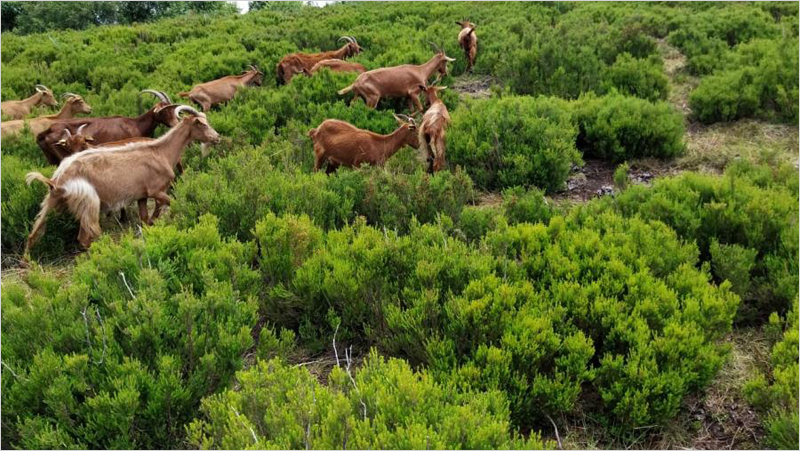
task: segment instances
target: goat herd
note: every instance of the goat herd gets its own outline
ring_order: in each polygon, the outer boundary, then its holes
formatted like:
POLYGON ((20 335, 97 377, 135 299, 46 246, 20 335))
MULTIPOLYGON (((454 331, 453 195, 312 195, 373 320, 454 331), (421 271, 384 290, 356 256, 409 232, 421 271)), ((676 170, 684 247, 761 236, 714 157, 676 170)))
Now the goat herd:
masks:
MULTIPOLYGON (((167 192, 175 177, 175 171, 182 172, 181 159, 187 146, 198 141, 204 154, 206 145, 219 143, 220 137, 208 122, 205 114, 189 106, 174 104, 164 91, 145 89, 140 94, 152 94, 158 101, 153 107, 138 117, 119 116, 75 118, 76 114, 90 114, 92 109, 78 94, 64 93, 65 103, 57 114, 24 119, 36 105, 58 106, 53 92, 44 85, 35 85, 35 94, 25 100, 1 102, 2 115, 12 119, 1 123, 3 137, 20 134, 28 126, 49 162, 58 166, 50 179, 38 172, 27 173, 26 180, 28 184, 38 180, 49 188, 26 243, 25 258, 29 256, 30 249, 44 232, 47 215, 53 209, 68 210, 81 223, 77 241, 86 249, 101 234, 100 213, 120 211, 124 218, 125 207, 136 200, 142 223, 151 224, 171 202, 167 192), (159 138, 152 138, 159 123, 171 129, 159 138), (152 198, 156 202, 152 215, 148 214, 147 201, 152 198)), ((456 60, 445 55, 441 47, 434 45, 435 55, 421 66, 409 64, 366 71, 362 65, 343 61, 362 51, 355 38, 344 36, 345 45, 338 50, 313 54, 294 53, 282 58, 276 68, 277 85, 288 83, 297 74, 308 76, 325 67, 335 71, 353 71, 361 73, 353 84, 339 91, 340 95, 353 93, 353 98, 360 97, 373 109, 381 98, 407 98, 412 116, 393 114, 400 126, 392 134, 384 135, 360 129, 344 121, 329 118, 307 133, 313 141, 315 158, 314 170, 318 171, 326 162, 328 174, 340 166, 355 167, 362 164, 381 165, 405 145, 417 148, 427 163, 429 172, 441 170, 445 163, 445 130, 450 120, 446 107, 436 94, 446 87, 435 86, 441 76, 447 75, 447 63, 456 60), (424 113, 418 97, 422 92, 429 106, 418 126, 413 116, 424 113), (430 86, 427 81, 437 71, 439 76, 430 86)), ((247 71, 194 86, 190 91, 177 94, 193 101, 204 111, 233 98, 239 87, 261 85, 264 74, 252 64, 247 71)), ((458 21, 461 28, 458 39, 467 59, 467 70, 471 70, 476 56, 477 44, 475 25, 468 21, 458 21)))

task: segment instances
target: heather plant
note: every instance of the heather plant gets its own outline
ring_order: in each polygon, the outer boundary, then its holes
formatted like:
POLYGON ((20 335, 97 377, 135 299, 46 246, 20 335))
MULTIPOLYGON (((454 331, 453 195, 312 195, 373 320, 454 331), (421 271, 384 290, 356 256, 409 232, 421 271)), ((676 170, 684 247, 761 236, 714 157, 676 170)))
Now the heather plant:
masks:
POLYGON ((227 387, 236 371, 241 369, 243 352, 253 345, 250 329, 256 324, 258 273, 249 266, 256 254, 251 243, 228 242, 221 238, 213 218, 205 217, 195 227, 181 231, 172 226, 145 228, 141 240, 127 233, 116 243, 106 236, 93 244, 92 253, 80 258, 67 285, 38 270, 30 274, 25 287, 19 283, 3 283, 3 442, 34 448, 71 447, 94 448, 122 448, 181 447, 184 426, 193 417, 202 397, 227 387))
POLYGON ((509 434, 509 406, 498 391, 464 394, 451 387, 437 383, 428 373, 412 371, 406 362, 396 359, 385 359, 372 351, 360 369, 351 369, 342 356, 342 366, 335 366, 328 377, 328 384, 324 387, 305 369, 290 366, 278 359, 257 362, 253 368, 237 373, 240 388, 204 399, 201 409, 203 416, 188 427, 188 442, 201 449, 233 448, 380 449, 464 448, 469 449, 550 449, 553 443, 543 441, 535 432, 525 439, 517 433, 509 434))
POLYGON ((472 178, 477 186, 484 189, 493 189, 517 186, 536 186, 548 192, 556 191, 563 186, 572 165, 582 163, 575 145, 577 130, 571 119, 566 102, 555 98, 508 96, 497 99, 479 100, 468 102, 451 115, 452 124, 448 132, 448 160, 451 165, 460 165, 472 178))
POLYGON ((633 158, 653 157, 664 158, 671 158, 682 155, 686 148, 683 142, 684 127, 682 115, 666 102, 651 103, 645 100, 613 93, 605 96, 586 95, 573 103, 574 120, 578 125, 577 147, 587 155, 613 161, 623 161, 633 158))

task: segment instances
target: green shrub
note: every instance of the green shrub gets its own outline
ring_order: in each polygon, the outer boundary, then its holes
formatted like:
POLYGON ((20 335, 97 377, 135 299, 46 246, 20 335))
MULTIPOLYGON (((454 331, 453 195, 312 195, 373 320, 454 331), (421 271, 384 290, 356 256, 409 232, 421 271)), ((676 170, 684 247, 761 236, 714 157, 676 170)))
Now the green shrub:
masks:
POLYGON ((623 190, 628 187, 629 181, 629 170, 630 168, 627 162, 625 162, 619 165, 618 165, 613 174, 613 178, 614 184, 619 190, 623 190))
POLYGON ((293 147, 289 143, 278 141, 263 148, 246 149, 211 162, 205 172, 187 171, 174 187, 175 199, 171 206, 172 220, 182 227, 193 225, 202 214, 211 213, 219 217, 223 234, 244 239, 251 238, 256 221, 270 212, 278 214, 288 213, 309 215, 317 225, 327 229, 343 226, 359 215, 365 216, 370 223, 402 231, 407 230, 414 215, 420 222, 433 222, 439 214, 457 219, 463 205, 473 198, 472 180, 463 172, 458 170, 452 173, 445 170, 429 176, 420 166, 411 174, 389 172, 381 168, 341 169, 331 176, 321 173, 305 173, 288 163, 286 170, 277 170, 270 155, 293 147))
POLYGON ((357 221, 354 225, 325 233, 323 243, 313 240, 313 248, 268 244, 275 241, 306 243, 299 237, 318 236, 310 225, 296 226, 297 218, 266 218, 269 230, 280 231, 258 237, 261 247, 279 253, 269 258, 293 263, 266 299, 266 311, 279 312, 279 326, 298 330, 300 339, 313 350, 327 348, 334 333, 343 342, 366 341, 392 356, 402 356, 414 364, 425 364, 440 380, 452 382, 464 390, 503 390, 507 395, 516 425, 547 421, 543 415, 570 412, 587 382, 602 394, 605 418, 618 434, 638 425, 664 421, 675 414, 684 395, 705 385, 722 362, 722 351, 714 341, 729 329, 739 301, 725 283, 718 288, 711 284, 708 272, 696 270, 697 248, 679 242, 674 233, 663 224, 624 220, 612 214, 602 214, 582 227, 566 227, 563 217, 553 217, 548 225, 523 223, 513 227, 500 220, 475 248, 451 237, 453 224, 412 226, 407 236, 379 230, 357 221), (282 232, 295 228, 298 239, 282 232))
POLYGON ((549 205, 547 200, 541 190, 534 188, 527 190, 520 187, 503 190, 503 208, 504 214, 510 224, 526 222, 533 223, 541 222, 546 224, 553 214, 553 208, 549 205))
POLYGON ((437 384, 428 374, 412 372, 407 363, 396 359, 385 360, 373 351, 358 371, 337 366, 329 373, 327 386, 323 386, 304 368, 291 367, 278 360, 260 361, 253 368, 237 373, 240 388, 204 399, 202 407, 203 418, 189 425, 189 443, 201 449, 233 448, 382 449, 498 449, 546 449, 552 444, 543 442, 535 432, 525 439, 517 434, 509 434, 508 404, 498 392, 461 394, 449 387, 437 384))
POLYGON ((585 154, 613 161, 622 161, 634 158, 650 157, 669 158, 681 155, 685 149, 683 141, 684 128, 682 115, 665 102, 653 103, 633 97, 626 97, 616 93, 601 97, 587 95, 576 101, 573 106, 575 120, 579 126, 577 145, 585 154))
POLYGON ((479 188, 492 189, 516 186, 537 186, 548 192, 556 191, 563 186, 571 166, 582 161, 575 147, 576 128, 571 121, 566 102, 552 98, 537 98, 508 96, 498 99, 491 99, 468 102, 452 114, 452 124, 448 132, 448 158, 451 165, 460 165, 472 178, 479 188))
POLYGON ((256 324, 258 273, 249 267, 255 256, 254 245, 223 241, 212 218, 204 217, 196 227, 181 232, 172 226, 145 228, 141 240, 126 233, 117 245, 106 236, 97 241, 75 267, 68 285, 46 274, 34 272, 27 279, 31 294, 17 284, 3 284, 3 436, 6 441, 36 448, 56 447, 123 448, 181 447, 185 424, 193 418, 203 396, 226 388, 234 373, 242 367, 242 354, 253 345, 250 329, 256 324))
POLYGON ((757 117, 795 123, 798 118, 798 48, 796 40, 766 40, 762 39, 738 46, 726 59, 721 68, 709 76, 704 78, 690 96, 690 104, 694 113, 699 120, 706 123, 733 120, 748 117, 757 117))
POLYGON ((668 95, 668 80, 664 72, 660 59, 650 58, 646 60, 633 58, 629 53, 621 53, 617 58, 615 62, 605 74, 604 85, 606 92, 616 89, 620 93, 637 97, 652 101, 666 100, 668 95))
POLYGON ((798 203, 796 187, 793 181, 777 182, 785 177, 782 169, 761 171, 744 162, 727 169, 725 177, 688 173, 677 177, 657 180, 652 188, 641 186, 632 186, 613 199, 601 199, 574 210, 569 217, 578 221, 610 209, 629 217, 637 216, 645 219, 661 221, 672 227, 683 239, 697 242, 703 260, 711 262, 718 279, 731 278, 737 292, 748 293, 739 320, 765 319, 771 311, 786 312, 797 293, 798 275, 798 203), (736 263, 726 261, 735 257, 736 263))
POLYGON ((461 212, 459 220, 458 227, 466 240, 471 242, 481 239, 489 230, 494 230, 501 221, 506 221, 502 214, 500 208, 495 207, 473 206, 465 206, 461 212))
MULTIPOLYGON (((28 186, 25 182, 25 175, 32 171, 38 171, 47 176, 51 175, 55 168, 44 168, 12 155, 3 154, 0 166, 2 173, 2 250, 4 261, 12 256, 22 254, 33 223, 41 208, 41 203, 48 191, 46 186, 37 181, 28 186)), ((47 229, 31 251, 31 258, 38 259, 52 260, 79 249, 77 238, 79 225, 68 212, 51 212, 47 224, 47 229)))

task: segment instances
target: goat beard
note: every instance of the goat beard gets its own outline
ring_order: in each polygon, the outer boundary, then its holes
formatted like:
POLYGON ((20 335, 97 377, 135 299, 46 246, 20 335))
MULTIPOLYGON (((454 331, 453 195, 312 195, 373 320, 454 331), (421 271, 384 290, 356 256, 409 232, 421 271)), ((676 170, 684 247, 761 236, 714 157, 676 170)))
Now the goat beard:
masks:
POLYGON ((207 143, 201 143, 200 146, 201 155, 203 158, 207 157, 210 152, 211 151, 207 148, 209 147, 207 143))

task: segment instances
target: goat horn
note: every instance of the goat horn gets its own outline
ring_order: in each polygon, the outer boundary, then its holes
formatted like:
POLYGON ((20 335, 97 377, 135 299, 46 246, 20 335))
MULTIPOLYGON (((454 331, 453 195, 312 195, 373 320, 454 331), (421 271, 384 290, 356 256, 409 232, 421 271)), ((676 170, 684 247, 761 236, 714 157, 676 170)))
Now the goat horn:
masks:
POLYGON ((175 109, 175 113, 176 117, 180 118, 180 113, 185 112, 195 116, 204 116, 204 114, 199 112, 195 109, 189 106, 185 105, 181 105, 176 108, 175 109))
POLYGON ((63 98, 72 97, 80 97, 80 96, 74 93, 68 92, 64 92, 61 97, 63 98))
POLYGON ((144 89, 139 93, 140 95, 144 93, 149 93, 153 95, 163 102, 172 103, 160 92, 155 90, 149 89, 144 89))
POLYGON ((157 91, 161 94, 166 98, 167 103, 173 104, 172 103, 172 102, 168 95, 165 92, 161 91, 157 91))
POLYGON ((41 90, 45 91, 49 91, 49 88, 41 84, 36 84, 35 87, 37 91, 41 90))
POLYGON ((437 53, 441 53, 441 49, 434 43, 430 41, 427 42, 432 46, 433 50, 437 53))
POLYGON ((257 72, 261 72, 260 71, 257 66, 251 64, 251 65, 248 66, 248 67, 257 72))
POLYGON ((88 124, 83 124, 77 129, 76 134, 77 135, 81 135, 83 130, 88 124))
POLYGON ((63 139, 68 139, 72 136, 68 128, 65 128, 64 131, 64 135, 67 137, 63 139))
POLYGON ((341 36, 337 41, 337 43, 342 41, 343 40, 349 42, 351 42, 349 38, 346 36, 341 36))
POLYGON ((356 39, 353 37, 352 36, 348 36, 349 39, 352 40, 353 43, 358 44, 356 39))

